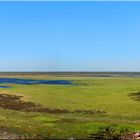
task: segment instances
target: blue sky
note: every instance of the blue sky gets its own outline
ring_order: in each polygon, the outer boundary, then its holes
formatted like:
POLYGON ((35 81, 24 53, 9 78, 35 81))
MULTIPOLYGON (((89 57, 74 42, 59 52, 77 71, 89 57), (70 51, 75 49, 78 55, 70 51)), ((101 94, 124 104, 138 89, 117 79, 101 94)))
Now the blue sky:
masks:
POLYGON ((0 71, 140 71, 140 2, 0 2, 0 71))

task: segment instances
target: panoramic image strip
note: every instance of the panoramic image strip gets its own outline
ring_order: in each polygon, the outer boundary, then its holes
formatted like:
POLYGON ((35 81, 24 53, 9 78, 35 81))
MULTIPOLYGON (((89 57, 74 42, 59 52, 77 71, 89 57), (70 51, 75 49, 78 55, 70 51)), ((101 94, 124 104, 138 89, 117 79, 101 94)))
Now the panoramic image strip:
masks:
POLYGON ((74 140, 78 139, 95 140, 133 140, 140 139, 140 47, 140 1, 48 1, 20 1, 0 1, 0 139, 59 139, 74 140))

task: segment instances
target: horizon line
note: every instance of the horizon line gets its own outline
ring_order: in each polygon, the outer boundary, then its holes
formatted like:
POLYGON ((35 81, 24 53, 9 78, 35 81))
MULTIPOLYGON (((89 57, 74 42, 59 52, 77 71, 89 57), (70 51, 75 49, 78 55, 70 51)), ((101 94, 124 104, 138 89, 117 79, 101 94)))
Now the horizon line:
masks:
POLYGON ((140 1, 140 0, 133 0, 135 1, 131 0, 86 0, 88 1, 84 0, 0 0, 0 2, 111 2, 109 1, 116 2, 136 2, 140 1))
POLYGON ((140 73, 140 71, 0 71, 0 73, 140 73))

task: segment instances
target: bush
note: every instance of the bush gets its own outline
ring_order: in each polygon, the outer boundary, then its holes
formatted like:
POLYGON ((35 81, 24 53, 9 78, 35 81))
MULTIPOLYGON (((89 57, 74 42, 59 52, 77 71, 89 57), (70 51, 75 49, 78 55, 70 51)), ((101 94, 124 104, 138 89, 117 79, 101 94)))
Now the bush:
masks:
POLYGON ((119 132, 116 128, 116 125, 109 125, 111 126, 101 127, 100 127, 98 131, 96 132, 98 133, 92 134, 91 134, 90 138, 93 139, 94 139, 97 140, 95 139, 102 140, 122 140, 122 136, 127 134, 128 133, 129 133, 128 129, 124 129, 120 131, 119 132))

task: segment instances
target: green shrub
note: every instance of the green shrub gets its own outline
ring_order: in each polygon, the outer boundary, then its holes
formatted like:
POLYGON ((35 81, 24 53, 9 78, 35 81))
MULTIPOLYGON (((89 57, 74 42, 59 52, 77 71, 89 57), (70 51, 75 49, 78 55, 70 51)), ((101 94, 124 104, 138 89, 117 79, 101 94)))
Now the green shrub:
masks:
POLYGON ((108 125, 110 126, 100 127, 99 129, 95 134, 91 134, 90 138, 93 139, 97 140, 95 139, 102 140, 121 140, 122 136, 130 132, 129 131, 129 130, 125 128, 126 129, 121 129, 123 130, 119 131, 116 129, 116 125, 108 125))

